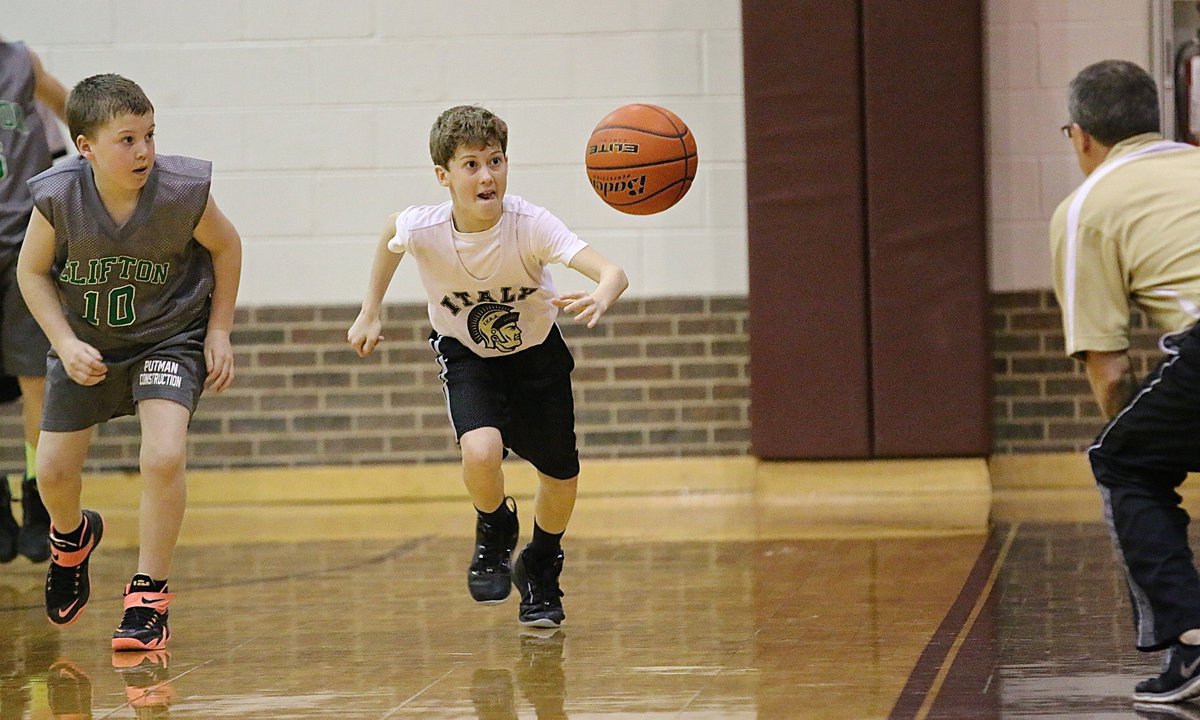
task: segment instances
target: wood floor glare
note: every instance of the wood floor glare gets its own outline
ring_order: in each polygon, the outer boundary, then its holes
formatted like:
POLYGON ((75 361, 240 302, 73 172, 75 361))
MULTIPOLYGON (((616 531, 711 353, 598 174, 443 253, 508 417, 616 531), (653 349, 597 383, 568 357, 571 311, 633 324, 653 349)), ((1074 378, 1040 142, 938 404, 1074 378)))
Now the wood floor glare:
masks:
MULTIPOLYGON (((760 463, 743 458, 585 462, 576 514, 564 542, 564 626, 554 631, 519 626, 516 595, 496 606, 476 605, 466 593, 465 570, 472 550, 473 518, 454 465, 198 471, 189 474, 189 510, 173 567, 170 651, 112 654, 107 641, 121 614, 121 590, 135 566, 138 481, 133 474, 87 475, 84 502, 104 514, 107 533, 92 562, 92 601, 78 623, 62 630, 49 625, 41 606, 45 567, 20 558, 0 568, 0 720, 55 718, 410 718, 494 720, 751 719, 1065 718, 1196 717, 1134 707, 1128 698, 1134 682, 1157 668, 1157 659, 1132 650, 1129 610, 1105 528, 1087 515, 1086 484, 1054 478, 1042 486, 1025 475, 1048 470, 1027 464, 1016 470, 979 459, 859 463, 760 463), (1048 490, 1070 498, 1060 518, 1043 505, 1048 490)), ((517 462, 505 470, 520 511, 523 543, 529 540, 535 479, 517 462)))

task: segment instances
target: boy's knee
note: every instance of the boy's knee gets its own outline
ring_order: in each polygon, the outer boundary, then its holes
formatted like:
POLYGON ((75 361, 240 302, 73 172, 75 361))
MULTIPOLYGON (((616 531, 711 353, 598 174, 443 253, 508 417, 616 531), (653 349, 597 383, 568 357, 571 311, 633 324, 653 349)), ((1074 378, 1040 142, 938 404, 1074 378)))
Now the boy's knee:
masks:
POLYGON ((158 477, 172 477, 182 472, 186 463, 186 452, 182 450, 165 449, 143 450, 140 459, 140 466, 143 476, 158 477))
POLYGON ((483 467, 492 466, 499 467, 503 459, 503 445, 499 438, 487 433, 466 433, 460 440, 463 465, 473 467, 483 467))

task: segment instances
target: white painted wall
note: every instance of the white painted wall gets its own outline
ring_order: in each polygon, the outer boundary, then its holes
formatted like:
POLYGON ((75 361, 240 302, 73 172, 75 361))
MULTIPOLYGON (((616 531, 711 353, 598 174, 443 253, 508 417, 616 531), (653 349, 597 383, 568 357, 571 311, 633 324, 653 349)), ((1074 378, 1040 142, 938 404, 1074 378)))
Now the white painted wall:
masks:
MULTIPOLYGON (((351 303, 360 301, 377 235, 389 213, 411 204, 442 202, 448 195, 434 180, 427 148, 428 129, 441 109, 460 103, 483 103, 510 124, 510 191, 549 208, 599 251, 623 265, 631 279, 630 296, 737 295, 747 292, 746 214, 740 4, 739 0, 455 0, 57 0, 5 9, 3 36, 26 41, 67 87, 90 74, 115 71, 139 82, 156 105, 159 153, 195 155, 215 161, 214 196, 244 236, 245 255, 241 305, 351 303), (636 100, 672 108, 690 127, 698 140, 700 164, 696 183, 679 205, 655 217, 627 216, 605 206, 588 185, 583 164, 584 143, 597 121, 617 106, 636 100)), ((424 299, 414 266, 403 262, 388 297, 396 302, 424 299)), ((564 268, 554 270, 561 289, 587 286, 591 282, 564 268)))
POLYGON ((1067 86, 1071 78, 1089 63, 1110 58, 1127 59, 1151 70, 1151 10, 1149 0, 986 0, 988 135, 990 202, 991 286, 996 291, 1049 288, 1052 284, 1047 223, 1058 203, 1084 180, 1068 142, 1058 130, 1067 120, 1067 86))
MULTIPOLYGON (((160 152, 201 156, 216 162, 215 196, 243 233, 246 247, 243 305, 358 302, 376 235, 387 214, 408 204, 440 202, 446 192, 434 183, 426 147, 428 128, 438 111, 456 103, 484 103, 510 123, 511 191, 548 207, 597 248, 627 268, 633 296, 744 294, 748 287, 740 0, 455 0, 58 0, 4 12, 4 36, 28 41, 65 84, 98 72, 120 72, 142 83, 157 107, 160 152), (678 206, 656 217, 633 217, 609 209, 593 194, 583 171, 583 146, 592 126, 612 108, 631 101, 662 103, 686 120, 699 140, 700 170, 695 186, 678 206)), ((999 291, 1050 287, 1047 223, 1055 205, 1083 179, 1058 127, 1066 121, 1066 82, 1085 64, 1112 56, 1150 63, 1150 0, 985 0, 992 287, 999 291)), ((412 263, 402 263, 389 297, 400 302, 422 299, 412 263)), ((555 273, 562 287, 584 287, 587 282, 560 267, 555 273)))

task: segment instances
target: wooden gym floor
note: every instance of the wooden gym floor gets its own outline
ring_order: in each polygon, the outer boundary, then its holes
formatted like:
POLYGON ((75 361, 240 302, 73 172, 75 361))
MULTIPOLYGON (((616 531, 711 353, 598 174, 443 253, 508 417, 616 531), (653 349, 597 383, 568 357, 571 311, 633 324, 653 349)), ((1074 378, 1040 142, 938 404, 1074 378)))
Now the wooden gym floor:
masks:
MULTIPOLYGON (((120 590, 134 566, 137 478, 119 475, 85 477, 85 502, 103 512, 109 528, 92 562, 93 600, 79 622, 63 631, 49 626, 40 609, 45 567, 20 559, 0 568, 0 720, 55 718, 397 718, 501 720, 891 718, 1197 718, 1200 704, 1159 711, 1135 708, 1127 697, 1135 680, 1157 672, 1157 657, 1137 654, 1130 646, 1129 611, 1091 491, 1074 457, 1040 467, 1027 459, 988 467, 983 460, 769 465, 734 459, 585 463, 577 511, 565 544, 565 625, 560 631, 528 631, 516 623, 516 596, 499 606, 476 606, 465 593, 465 567, 471 551, 472 519, 453 466, 192 473, 190 509, 171 579, 175 592, 170 653, 112 654, 107 640, 120 615, 120 590)), ((532 483, 519 463, 508 472, 528 539, 532 483)))

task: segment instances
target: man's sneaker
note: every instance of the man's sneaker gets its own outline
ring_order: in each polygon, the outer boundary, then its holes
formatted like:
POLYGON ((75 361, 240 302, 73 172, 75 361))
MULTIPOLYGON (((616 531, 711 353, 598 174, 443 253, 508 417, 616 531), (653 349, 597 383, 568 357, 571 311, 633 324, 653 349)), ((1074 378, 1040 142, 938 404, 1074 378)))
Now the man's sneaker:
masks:
POLYGON ((22 485, 23 522, 18 539, 18 551, 31 561, 37 563, 45 562, 50 556, 49 532, 50 528, 50 517, 42 501, 34 479, 26 478, 22 485))
POLYGON ((52 717, 58 720, 74 720, 92 717, 92 685, 90 677, 87 672, 70 660, 60 659, 50 667, 46 678, 47 698, 52 717))
POLYGON ((1163 672, 1157 677, 1148 679, 1138 683, 1132 696, 1134 701, 1142 703, 1176 703, 1200 696, 1200 646, 1187 645, 1176 642, 1169 649, 1163 663, 1163 672))
POLYGON ((468 587, 473 600, 483 604, 496 604, 504 601, 511 593, 511 559, 519 534, 519 525, 514 498, 506 497, 501 506, 509 511, 511 523, 489 523, 477 514, 475 553, 468 569, 468 587))
POLYGON ((112 647, 113 651, 137 651, 158 650, 164 648, 170 637, 168 622, 168 607, 175 594, 162 591, 151 591, 152 580, 144 574, 137 574, 126 587, 124 599, 124 614, 121 624, 113 634, 112 647))
POLYGON ((563 594, 559 586, 559 578, 563 566, 564 556, 561 550, 554 558, 542 559, 533 552, 530 546, 526 546, 517 558, 512 571, 512 580, 520 594, 519 622, 523 625, 532 627, 553 628, 559 627, 565 618, 561 600, 563 594))
POLYGON ((7 563, 12 561, 18 553, 18 540, 20 529, 12 513, 12 499, 11 490, 7 478, 0 474, 0 563, 7 563))
POLYGON ((82 513, 83 520, 79 543, 73 544, 55 536, 53 527, 50 531, 51 559, 45 590, 46 613, 53 624, 65 626, 71 624, 85 608, 90 596, 89 558, 100 542, 103 534, 103 521, 97 512, 84 509, 82 513))
POLYGON ((138 652, 118 652, 113 654, 112 664, 125 683, 125 690, 127 701, 134 709, 139 720, 149 720, 169 717, 169 708, 176 698, 176 691, 169 681, 169 663, 170 653, 166 650, 138 652))

